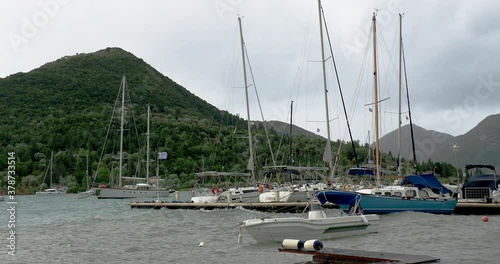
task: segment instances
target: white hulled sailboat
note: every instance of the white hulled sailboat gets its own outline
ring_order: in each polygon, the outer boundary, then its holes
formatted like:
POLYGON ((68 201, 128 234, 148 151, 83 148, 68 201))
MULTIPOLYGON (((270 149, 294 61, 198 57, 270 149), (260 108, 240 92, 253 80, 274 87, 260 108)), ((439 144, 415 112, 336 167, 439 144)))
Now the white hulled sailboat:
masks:
POLYGON ((122 99, 121 104, 121 117, 120 140, 119 167, 119 184, 117 188, 102 188, 96 190, 96 195, 98 199, 114 199, 137 198, 144 198, 167 197, 171 191, 163 188, 159 188, 158 183, 154 186, 149 184, 149 119, 150 111, 148 106, 147 145, 147 167, 146 178, 130 177, 122 177, 123 159, 123 142, 124 122, 125 100, 125 90, 127 86, 125 76, 123 76, 120 89, 122 94, 121 95, 122 99), (122 186, 122 179, 141 180, 145 180, 147 183, 137 183, 133 185, 128 185, 122 186))

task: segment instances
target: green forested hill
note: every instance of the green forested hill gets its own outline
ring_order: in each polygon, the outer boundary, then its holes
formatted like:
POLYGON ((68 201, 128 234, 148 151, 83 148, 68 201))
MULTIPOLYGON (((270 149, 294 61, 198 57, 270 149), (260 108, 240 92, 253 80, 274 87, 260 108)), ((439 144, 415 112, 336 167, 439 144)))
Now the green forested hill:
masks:
MULTIPOLYGON (((159 175, 166 179, 166 185, 178 188, 188 188, 193 185, 195 171, 211 170, 243 172, 248 164, 248 144, 245 120, 220 110, 194 95, 132 54, 119 48, 107 48, 98 52, 64 57, 26 73, 17 73, 0 80, 0 152, 6 156, 0 160, 0 187, 6 185, 7 152, 16 152, 16 166, 17 188, 20 192, 31 193, 39 189, 47 169, 50 153, 54 151, 54 183, 67 186, 72 191, 84 190, 86 185, 86 157, 89 156, 89 171, 92 177, 96 175, 95 183, 108 183, 116 179, 118 163, 118 145, 117 124, 113 121, 108 144, 104 144, 122 76, 126 76, 136 126, 127 133, 130 137, 134 129, 140 135, 138 140, 128 139, 124 142, 128 150, 125 156, 124 174, 142 177, 144 173, 146 154, 146 141, 147 105, 151 105, 151 158, 155 159, 157 151, 166 151, 170 154, 168 160, 160 162, 159 175), (101 153, 105 154, 100 162, 101 153)), ((310 166, 326 166, 322 160, 325 143, 324 139, 304 134, 294 138, 294 149, 295 165, 310 166)), ((258 172, 266 165, 273 165, 262 123, 257 122, 253 132, 256 151, 256 168, 258 172)), ((270 127, 270 139, 278 165, 289 163, 288 138, 270 127)), ((339 160, 341 165, 347 167, 353 165, 353 153, 348 147, 344 147, 339 160)), ((383 159, 385 167, 394 163, 394 159, 388 156, 383 159)), ((360 160, 366 160, 367 148, 359 150, 360 160)), ((150 175, 155 175, 156 164, 152 161, 150 175)), ((335 142, 333 149, 335 153, 340 142, 335 142)), ((49 183, 48 176, 44 182, 49 183)))
MULTIPOLYGON (((146 106, 151 105, 152 121, 151 157, 155 157, 157 151, 169 151, 169 159, 160 165, 160 175, 171 178, 169 182, 177 187, 188 187, 195 171, 207 170, 244 171, 248 157, 247 141, 240 138, 246 134, 246 124, 244 120, 218 109, 197 97, 135 56, 119 48, 108 48, 94 53, 68 56, 42 66, 27 73, 19 73, 0 79, 0 104, 4 106, 0 110, 0 152, 16 151, 16 174, 23 189, 28 192, 38 189, 46 169, 50 152, 54 150, 54 182, 79 188, 85 185, 86 154, 88 150, 92 176, 98 170, 96 182, 108 182, 111 168, 115 168, 111 176, 116 174, 117 137, 112 138, 104 153, 108 154, 98 167, 99 158, 122 76, 126 76, 139 134, 141 138, 137 144, 128 143, 135 153, 129 153, 126 172, 133 174, 135 161, 145 159, 146 106)), ((260 149, 257 155, 260 162, 271 164, 269 150, 260 149)), ((6 169, 6 159, 2 159, 0 167, 4 177, 6 169)), ((275 145, 281 138, 271 131, 275 145)), ((304 161, 317 159, 311 156, 304 156, 304 161)), ((155 174, 155 164, 151 164, 151 174, 155 174)), ((255 137, 263 136, 257 133, 255 137)))

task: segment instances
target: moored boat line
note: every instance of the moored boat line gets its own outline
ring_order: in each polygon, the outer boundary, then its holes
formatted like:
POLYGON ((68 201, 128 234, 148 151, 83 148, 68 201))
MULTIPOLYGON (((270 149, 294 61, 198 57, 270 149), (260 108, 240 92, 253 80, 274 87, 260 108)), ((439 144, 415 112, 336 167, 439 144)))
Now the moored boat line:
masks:
MULTIPOLYGON (((281 213, 291 212, 302 213, 309 202, 273 202, 269 203, 251 202, 253 203, 246 202, 214 203, 196 203, 180 201, 180 191, 175 191, 175 200, 171 201, 159 201, 155 199, 155 201, 134 201, 127 204, 133 209, 162 209, 160 208, 176 210, 194 210, 233 209, 239 207, 246 209, 259 211, 281 213)), ((469 203, 458 201, 452 215, 500 215, 500 203, 469 203)), ((427 212, 432 213, 444 214, 436 209, 435 212, 427 212)), ((339 208, 342 206, 332 205, 330 207, 339 208)), ((364 210, 365 214, 371 211, 364 210)), ((366 198, 363 194, 362 199, 366 198)), ((412 210, 403 210, 406 211, 414 211, 412 210)))
POLYGON ((203 203, 179 202, 156 202, 133 202, 129 204, 132 209, 136 208, 139 209, 159 209, 163 208, 168 209, 183 209, 198 210, 229 209, 233 209, 239 207, 246 209, 268 212, 283 213, 299 213, 303 212, 305 208, 309 205, 309 202, 294 202, 286 203, 282 202, 270 203, 262 203, 258 202, 254 203, 203 203))

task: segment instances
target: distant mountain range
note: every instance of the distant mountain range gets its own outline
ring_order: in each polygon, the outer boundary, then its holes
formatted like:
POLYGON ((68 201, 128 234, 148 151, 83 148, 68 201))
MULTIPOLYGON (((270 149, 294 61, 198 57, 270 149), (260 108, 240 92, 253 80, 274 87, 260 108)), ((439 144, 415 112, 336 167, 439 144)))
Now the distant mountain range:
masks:
MULTIPOLYGON (((290 133, 290 125, 291 124, 280 121, 270 120, 272 121, 266 121, 266 128, 270 129, 274 129, 278 134, 289 135, 290 133)), ((302 135, 308 137, 318 138, 319 139, 326 140, 325 138, 308 130, 307 130, 295 125, 293 125, 292 135, 295 136, 293 137, 302 135)), ((263 121, 254 121, 260 124, 263 121)))
MULTIPOLYGON (((455 137, 451 135, 431 130, 427 130, 413 124, 417 161, 425 161, 429 159, 436 161, 444 161, 462 168, 467 164, 488 164, 500 166, 500 114, 489 116, 483 120, 475 127, 466 133, 455 137), (455 152, 453 146, 455 143, 458 147, 455 152)), ((397 157, 398 148, 397 139, 397 129, 387 134, 380 139, 380 146, 381 152, 391 152, 393 156, 397 157)), ((407 125, 401 128, 401 149, 402 156, 406 159, 413 159, 410 130, 410 126, 407 125)))

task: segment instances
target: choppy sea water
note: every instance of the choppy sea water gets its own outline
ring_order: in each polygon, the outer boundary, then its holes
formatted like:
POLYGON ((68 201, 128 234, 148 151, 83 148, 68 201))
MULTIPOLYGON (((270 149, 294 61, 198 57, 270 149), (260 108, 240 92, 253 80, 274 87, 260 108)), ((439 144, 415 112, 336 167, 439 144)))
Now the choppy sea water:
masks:
MULTIPOLYGON (((94 197, 77 199, 78 195, 67 195, 49 197, 17 196, 16 221, 16 257, 7 255, 8 232, 12 229, 7 227, 8 216, 6 202, 0 202, 0 234, 1 238, 0 263, 186 263, 303 263, 311 260, 311 256, 278 252, 279 243, 257 244, 247 235, 243 235, 243 245, 238 245, 237 240, 239 229, 236 224, 244 219, 275 215, 242 209, 230 209, 207 211, 130 209, 128 203, 135 200, 98 200, 94 197), (198 247, 203 240, 205 247, 198 247)), ((379 233, 375 234, 324 241, 325 247, 332 247, 413 254, 424 254, 441 258, 441 263, 500 263, 500 216, 489 216, 489 222, 481 222, 482 216, 450 215, 452 216, 407 212, 381 216, 381 224, 379 233)), ((188 199, 190 192, 181 193, 181 199, 188 199)))

